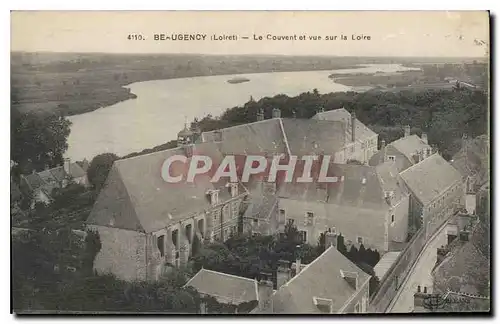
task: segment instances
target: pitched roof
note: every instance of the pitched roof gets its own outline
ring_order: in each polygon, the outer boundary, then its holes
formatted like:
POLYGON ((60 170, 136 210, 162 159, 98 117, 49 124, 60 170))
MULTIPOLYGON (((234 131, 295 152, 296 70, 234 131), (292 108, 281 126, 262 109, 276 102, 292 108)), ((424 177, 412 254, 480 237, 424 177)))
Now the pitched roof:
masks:
POLYGON ((336 152, 342 149, 345 144, 345 127, 343 123, 334 121, 330 121, 310 119, 297 119, 284 118, 282 121, 284 131, 292 154, 300 156, 305 155, 319 154, 325 152, 336 152))
POLYGON ((63 167, 61 166, 59 167, 57 167, 50 170, 50 172, 55 179, 57 179, 57 181, 61 181, 66 178, 66 174, 63 167))
MULTIPOLYGON (((305 155, 337 152, 345 146, 346 138, 350 138, 351 128, 347 129, 347 124, 340 120, 332 120, 315 118, 309 119, 287 118, 274 118, 202 133, 203 142, 221 142, 221 153, 226 154, 267 154, 290 153, 294 155, 305 155), (220 137, 216 136, 217 132, 221 133, 220 137)), ((359 141, 364 141, 367 137, 377 135, 357 120, 356 129, 359 141)))
POLYGON ((330 164, 328 175, 338 177, 339 182, 324 184, 320 184, 316 182, 306 183, 283 183, 280 188, 278 193, 280 198, 287 198, 297 200, 326 202, 328 204, 365 209, 374 209, 387 208, 388 204, 385 198, 385 191, 393 191, 393 202, 399 201, 407 192, 398 177, 397 169, 389 162, 379 167, 373 167, 361 165, 349 164, 330 164))
POLYGON ((436 288, 441 291, 452 290, 452 291, 476 294, 481 293, 480 289, 486 288, 481 286, 490 279, 490 261, 477 248, 471 240, 462 246, 449 257, 442 262, 434 272, 435 282, 436 288))
POLYGON ((352 286, 342 277, 341 271, 352 272, 358 274, 358 286, 360 286, 372 277, 360 269, 333 247, 330 247, 316 259, 305 267, 302 271, 285 284, 279 288, 272 297, 273 305, 273 313, 305 313, 309 314, 322 313, 320 309, 315 305, 313 299, 314 297, 332 299, 334 312, 339 311, 350 297, 356 292, 352 286))
POLYGON ((72 162, 71 164, 70 162, 69 170, 70 176, 73 178, 78 178, 82 177, 86 175, 86 173, 83 169, 78 163, 74 162, 72 162))
MULTIPOLYGON (((312 118, 319 120, 336 121, 340 121, 346 125, 345 130, 346 134, 346 138, 351 139, 352 130, 350 125, 351 121, 351 114, 344 108, 337 109, 318 113, 312 118)), ((378 135, 356 118, 355 121, 355 134, 356 140, 364 141, 368 138, 378 135)))
POLYGON ((399 174, 401 177, 415 196, 424 206, 430 203, 456 182, 461 181, 461 175, 455 168, 437 153, 436 153, 416 164, 399 174))
MULTIPOLYGON (((113 226, 126 229, 150 232, 163 228, 174 222, 181 220, 195 213, 210 209, 211 205, 207 193, 208 189, 219 189, 219 201, 225 201, 231 198, 229 189, 225 187, 228 178, 223 178, 217 183, 211 183, 209 174, 197 176, 194 182, 190 183, 183 181, 179 183, 168 183, 161 178, 161 170, 163 163, 168 157, 175 155, 186 155, 185 149, 179 147, 172 149, 115 161, 106 183, 98 198, 87 222, 96 225, 113 226)), ((219 151, 216 143, 203 143, 192 146, 194 155, 207 155, 211 157, 215 166, 223 159, 219 151)), ((245 188, 239 185, 239 193, 245 192, 245 188)))
POLYGON ((200 293, 214 297, 221 303, 237 305, 246 302, 258 300, 257 284, 255 280, 223 273, 205 269, 201 269, 196 275, 187 282, 185 286, 193 287, 200 293))
POLYGON ((405 158, 402 160, 397 157, 396 163, 400 172, 405 170, 419 161, 414 158, 418 151, 422 151, 426 149, 431 149, 431 146, 425 143, 421 138, 416 135, 411 135, 409 136, 403 137, 395 141, 388 144, 385 148, 378 151, 370 158, 369 164, 374 166, 383 163, 384 157, 384 149, 386 156, 393 155, 399 153, 405 158))
POLYGON ((425 149, 429 149, 432 147, 425 143, 421 138, 414 134, 409 136, 403 137, 389 144, 391 146, 392 146, 407 157, 409 161, 413 164, 418 163, 414 158, 415 153, 425 149))
POLYGON ((286 145, 280 123, 280 119, 274 118, 236 126, 225 128, 218 130, 202 133, 202 138, 204 142, 221 141, 220 149, 223 154, 266 154, 287 153, 286 145), (221 132, 221 138, 218 139, 216 133, 221 132))
POLYGON ((27 175, 23 176, 25 181, 25 182, 32 191, 36 190, 41 187, 45 185, 45 184, 41 177, 36 173, 34 173, 27 175))

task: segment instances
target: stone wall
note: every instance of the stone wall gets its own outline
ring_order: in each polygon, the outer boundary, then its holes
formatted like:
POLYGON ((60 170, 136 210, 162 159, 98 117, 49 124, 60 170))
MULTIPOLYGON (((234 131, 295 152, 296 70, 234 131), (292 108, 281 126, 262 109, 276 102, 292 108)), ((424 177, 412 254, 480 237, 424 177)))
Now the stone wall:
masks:
POLYGON ((384 313, 387 308, 396 295, 398 290, 426 243, 426 238, 425 231, 422 227, 412 238, 407 246, 398 257, 393 265, 387 272, 383 278, 380 278, 380 285, 375 295, 373 295, 370 301, 370 305, 369 312, 378 313, 384 313))
POLYGON ((100 274, 105 274, 110 273, 121 279, 128 281, 141 280, 146 280, 146 234, 134 231, 94 225, 89 225, 89 229, 95 230, 99 233, 101 244, 101 248, 94 261, 94 269, 100 274))

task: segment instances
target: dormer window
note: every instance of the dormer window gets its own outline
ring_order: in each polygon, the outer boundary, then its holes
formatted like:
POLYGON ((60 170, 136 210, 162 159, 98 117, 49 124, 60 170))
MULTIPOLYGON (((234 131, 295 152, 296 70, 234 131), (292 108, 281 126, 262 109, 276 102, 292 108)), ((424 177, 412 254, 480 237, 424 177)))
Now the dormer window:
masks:
POLYGON ((218 195, 219 191, 214 189, 212 189, 207 191, 207 195, 209 195, 210 202, 212 206, 213 206, 217 205, 219 201, 218 200, 218 195))
POLYGON ((225 186, 229 188, 229 191, 232 198, 236 197, 238 194, 238 184, 236 183, 229 183, 225 186))
POLYGON ((349 285, 355 290, 359 289, 358 288, 358 274, 359 273, 340 270, 341 276, 344 280, 346 280, 349 285))
POLYGON ((323 313, 328 313, 328 314, 332 313, 333 309, 333 300, 328 298, 313 297, 313 302, 316 307, 323 313))

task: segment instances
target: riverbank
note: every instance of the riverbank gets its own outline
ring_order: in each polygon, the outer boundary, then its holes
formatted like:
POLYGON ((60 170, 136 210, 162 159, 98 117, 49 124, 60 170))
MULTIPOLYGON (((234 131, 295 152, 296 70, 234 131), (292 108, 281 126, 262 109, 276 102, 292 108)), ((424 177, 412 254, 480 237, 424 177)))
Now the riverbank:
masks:
POLYGON ((197 77, 202 76, 244 74, 253 73, 331 70, 356 68, 363 62, 356 58, 305 57, 279 56, 222 56, 200 55, 136 55, 104 54, 32 53, 13 53, 11 59, 11 72, 12 106, 22 111, 32 111, 59 112, 64 115, 71 116, 89 112, 137 97, 127 86, 133 83, 147 81, 197 77))

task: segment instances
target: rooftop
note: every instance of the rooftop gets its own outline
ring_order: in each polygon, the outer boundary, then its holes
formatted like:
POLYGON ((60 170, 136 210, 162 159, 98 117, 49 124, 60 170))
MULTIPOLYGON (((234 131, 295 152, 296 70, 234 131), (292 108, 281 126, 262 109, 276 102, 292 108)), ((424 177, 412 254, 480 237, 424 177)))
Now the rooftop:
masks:
POLYGON ((255 280, 223 273, 205 269, 201 269, 196 275, 187 282, 185 286, 193 287, 201 294, 212 296, 217 299, 217 301, 221 303, 237 305, 246 302, 258 300, 257 283, 255 280))
POLYGON ((455 168, 437 153, 436 153, 402 172, 400 175, 417 199, 425 206, 432 202, 436 198, 440 196, 444 192, 451 186, 461 180, 461 175, 455 168))
POLYGON ((324 312, 314 303, 314 298, 323 298, 332 300, 332 308, 334 313, 340 311, 347 301, 356 291, 342 275, 341 271, 357 274, 359 286, 363 285, 370 279, 370 275, 365 273, 333 247, 329 247, 325 252, 307 266, 298 274, 285 284, 279 288, 273 296, 273 313, 304 314, 315 314, 324 312))

